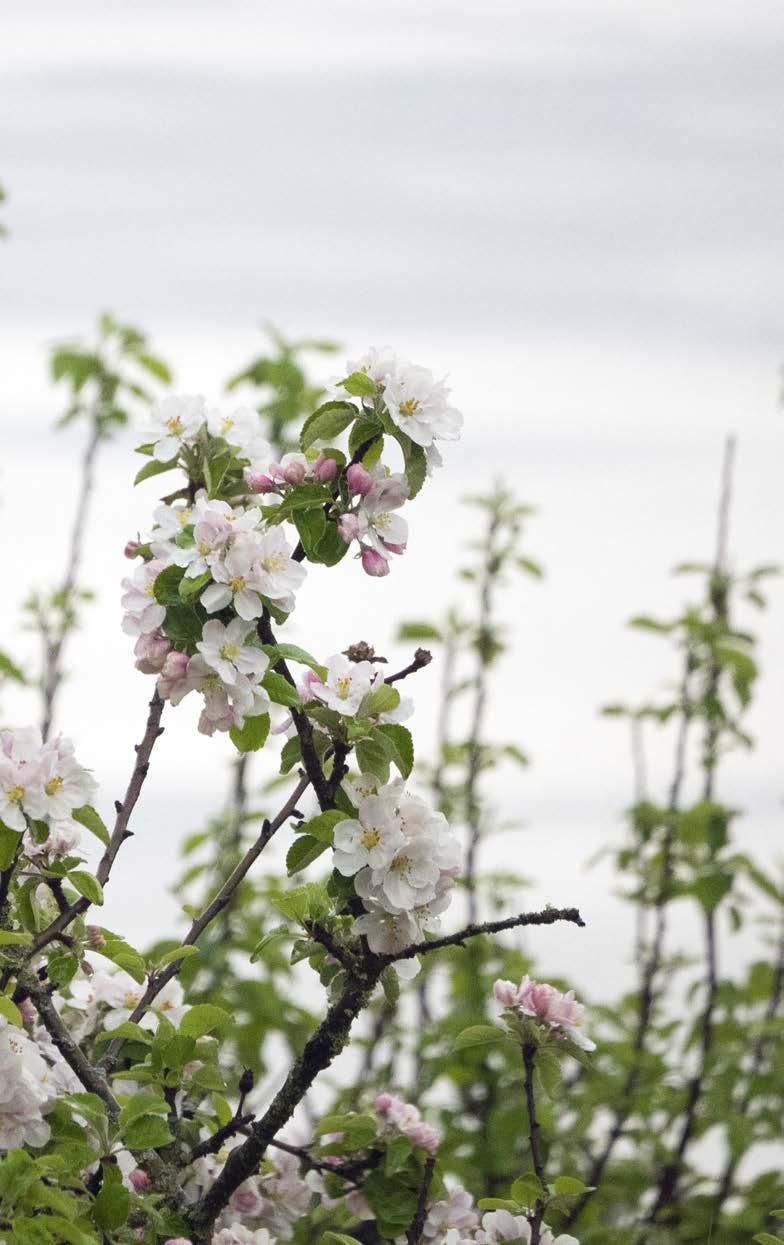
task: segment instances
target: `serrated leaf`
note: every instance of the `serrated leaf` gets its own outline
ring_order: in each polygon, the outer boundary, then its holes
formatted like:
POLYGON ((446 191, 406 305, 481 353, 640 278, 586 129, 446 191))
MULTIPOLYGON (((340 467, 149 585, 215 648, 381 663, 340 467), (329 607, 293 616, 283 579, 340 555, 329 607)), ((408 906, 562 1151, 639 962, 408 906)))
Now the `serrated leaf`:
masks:
POLYGON ((134 486, 148 479, 169 471, 179 466, 176 458, 167 462, 159 462, 158 460, 152 459, 136 473, 134 480, 134 486))
POLYGON ((231 1016, 224 1009, 211 1004, 196 1004, 185 1013, 180 1023, 179 1030, 181 1034, 197 1038, 201 1037, 217 1029, 226 1029, 231 1023, 231 1016))
POLYGON ((414 746, 411 732, 404 726, 400 724, 382 724, 377 727, 375 733, 383 739, 387 748, 389 757, 402 776, 406 778, 411 774, 414 762, 414 746))
POLYGON ((295 687, 282 675, 269 669, 262 679, 262 685, 269 697, 274 703, 288 707, 301 707, 301 699, 295 687))
POLYGON ((247 718, 242 728, 232 727, 229 733, 231 740, 240 753, 245 753, 257 751, 263 747, 269 734, 270 726, 270 718, 268 713, 247 718))
POLYGON ((355 405, 344 400, 332 400, 321 405, 304 423, 300 436, 300 448, 305 451, 318 440, 329 440, 341 434, 357 417, 358 411, 355 405))
POLYGON ((498 1044, 508 1039, 508 1035, 496 1026, 480 1025, 466 1027, 454 1040, 453 1049, 457 1051, 490 1045, 498 1044))
POLYGON ((370 692, 363 698, 360 710, 360 716, 367 717, 394 711, 400 705, 400 694, 397 689, 383 682, 382 684, 370 692))
POLYGON ((293 842, 286 855, 286 866, 288 875, 292 876, 308 866, 327 850, 328 845, 309 835, 303 834, 293 842))
POLYGON ((389 754, 385 739, 381 741, 377 738, 369 738, 358 741, 355 748, 356 759, 361 773, 374 775, 383 785, 389 781, 389 754))
POLYGON ((178 960, 182 960, 200 954, 199 948, 190 944, 183 944, 165 953, 158 962, 159 966, 163 967, 178 960))
POLYGON ((255 946, 250 956, 250 962, 254 963, 259 960, 264 949, 268 946, 289 936, 289 928, 285 925, 280 925, 268 931, 260 941, 255 946))
POLYGON ((104 901, 103 891, 101 885, 93 875, 81 870, 71 871, 67 876, 68 880, 81 895, 86 898, 93 904, 100 906, 104 901))
POLYGON ((594 1187, 585 1185, 579 1178, 563 1175, 555 1178, 551 1183, 552 1190, 555 1195, 561 1197, 576 1197, 581 1196, 586 1193, 594 1191, 594 1187))
POLYGON ((110 837, 107 827, 98 813, 91 805, 86 805, 73 810, 71 814, 72 818, 87 829, 105 845, 109 845, 110 837))
POLYGON ((345 378, 338 382, 339 386, 344 388, 346 391, 354 396, 367 397, 374 398, 377 392, 377 385, 365 372, 352 372, 345 378))

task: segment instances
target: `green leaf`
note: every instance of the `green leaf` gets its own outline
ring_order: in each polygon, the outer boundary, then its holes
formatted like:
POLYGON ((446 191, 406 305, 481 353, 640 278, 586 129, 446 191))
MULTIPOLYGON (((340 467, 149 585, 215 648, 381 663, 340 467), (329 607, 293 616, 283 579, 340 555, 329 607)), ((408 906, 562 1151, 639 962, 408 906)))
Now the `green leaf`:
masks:
POLYGON ((361 1245, 357 1238, 344 1233, 328 1230, 319 1237, 318 1245, 361 1245))
MULTIPOLYGON (((377 438, 379 439, 375 443, 381 450, 383 442, 383 430, 377 420, 362 416, 356 422, 352 428, 349 437, 349 452, 353 457, 361 447, 377 438)), ((361 461, 367 466, 368 450, 361 461)))
POLYGON ((98 1045, 120 1038, 139 1041, 146 1045, 151 1045, 154 1038, 153 1033, 137 1024, 129 1021, 124 1021, 112 1030, 104 1030, 98 1033, 95 1040, 98 1045))
POLYGON ((352 372, 345 378, 337 383, 353 396, 368 397, 372 398, 376 396, 377 390, 377 385, 365 372, 352 372))
POLYGON ((318 548, 326 533, 327 520, 322 507, 298 511, 293 516, 295 524, 307 558, 311 561, 319 561, 318 548))
POLYGON ((379 687, 368 693, 363 699, 360 711, 360 716, 372 716, 393 711, 400 705, 400 694, 397 689, 383 682, 379 687))
POLYGON ((131 1124, 141 1117, 149 1115, 168 1115, 169 1107, 162 1095, 154 1090, 140 1090, 133 1094, 121 1109, 119 1120, 120 1127, 124 1128, 131 1124))
POLYGON ((183 575, 178 586, 178 592, 179 598, 183 601, 187 601, 199 595, 203 589, 208 585, 212 577, 209 570, 200 575, 192 577, 183 575))
POLYGON ((128 1126, 123 1132, 123 1139, 127 1147, 132 1150, 156 1149, 169 1144, 173 1138, 166 1121, 157 1115, 145 1115, 128 1126))
POLYGON ((420 491, 427 476, 427 461, 424 449, 420 446, 412 442, 409 451, 404 454, 404 466, 409 488, 409 498, 413 499, 420 491))
POLYGON ((93 904, 100 906, 104 901, 103 891, 101 885, 93 875, 81 870, 74 870, 67 875, 69 881, 79 893, 93 904))
POLYGON ((309 919, 319 919, 324 917, 330 910, 329 896, 324 886, 316 883, 309 883, 279 895, 272 900, 273 904, 283 915, 300 924, 309 919))
POLYGON ((102 1099, 97 1095, 91 1092, 75 1092, 63 1096, 63 1100, 76 1112, 99 1132, 105 1128, 107 1120, 106 1113, 106 1107, 102 1099))
POLYGON ((308 652, 299 646, 288 643, 280 643, 276 645, 262 645, 262 649, 268 656, 273 665, 281 658, 294 661, 307 666, 316 672, 321 679, 326 678, 326 667, 321 664, 308 652))
POLYGON ((508 1035, 495 1026, 481 1025, 467 1026, 454 1040, 453 1049, 457 1051, 498 1044, 508 1039, 508 1035))
POLYGON ((784 1241, 779 1237, 766 1232, 763 1232, 756 1235, 751 1239, 759 1245, 784 1245, 784 1241))
POLYGON ((138 364, 151 374, 166 384, 170 384, 172 380, 172 375, 170 370, 164 362, 155 356, 145 352, 136 352, 134 356, 138 364))
POLYGON ((478 1201, 477 1205, 480 1210, 506 1210, 513 1214, 519 1214, 521 1209, 518 1202, 510 1199, 490 1198, 483 1198, 478 1201))
POLYGON ((179 466, 176 458, 167 462, 160 462, 154 459, 150 459, 137 473, 134 479, 134 486, 148 479, 169 471, 179 466))
POLYGON ((224 1009, 211 1004, 197 1004, 190 1008, 183 1017, 180 1023, 179 1030, 182 1034, 197 1038, 201 1037, 217 1029, 227 1029, 231 1024, 231 1016, 224 1009))
POLYGON ((300 436, 300 448, 305 451, 318 440, 328 441, 341 434, 357 417, 358 411, 355 405, 344 400, 333 400, 323 404, 305 421, 300 436))
POLYGON ((301 707, 301 699, 295 687, 282 675, 269 669, 262 680, 262 686, 267 692, 271 701, 277 704, 289 707, 301 707))
POLYGON ((563 1175, 555 1178, 551 1183, 553 1192, 556 1196, 563 1197, 579 1197, 586 1193, 593 1192, 595 1187, 585 1185, 579 1178, 563 1175))
POLYGON ((19 1010, 13 1002, 6 995, 0 995, 0 1015, 17 1027, 23 1028, 23 1022, 21 1014, 19 1010))
POLYGON ((697 879, 693 887, 694 892, 700 904, 706 912, 713 912, 732 888, 733 880, 732 874, 724 871, 717 871, 697 879))
POLYGON ((393 965, 389 965, 382 971, 381 978, 381 982, 384 995, 386 1002, 394 1007, 398 1002, 400 994, 400 979, 393 965))
POLYGON ((386 741, 375 737, 357 741, 355 752, 357 763, 362 774, 372 774, 383 784, 389 781, 389 756, 386 741))
POLYGON ((15 858, 23 836, 21 832, 16 832, 0 821, 0 869, 7 869, 12 863, 15 858))
POLYGON ((91 805, 85 805, 72 811, 72 818, 87 829, 105 845, 109 844, 110 838, 108 830, 98 812, 91 805))
POLYGON ((0 946, 7 945, 25 945, 32 943, 32 936, 29 932, 22 931, 0 930, 0 946))
POLYGON ((166 568, 157 575, 153 585, 153 590, 156 601, 165 606, 176 606, 180 604, 179 585, 184 573, 183 568, 172 565, 166 568))
POLYGON ((269 734, 270 724, 269 714, 262 714, 257 716, 247 718, 242 728, 232 727, 229 733, 231 740, 240 753, 245 753, 257 751, 263 747, 269 734))
POLYGON ((262 953, 266 947, 289 936, 289 927, 285 925, 279 925, 268 931, 256 945, 253 950, 250 956, 250 962, 255 964, 261 957, 262 953))
POLYGON ((404 778, 408 777, 412 771, 414 762, 414 746, 411 732, 404 726, 400 724, 382 724, 377 727, 374 733, 376 737, 380 736, 385 740, 389 758, 404 778))
POLYGON ((339 810, 328 810, 296 826, 297 832, 313 837, 326 846, 331 846, 333 838, 333 833, 335 826, 346 819, 346 814, 339 810))
POLYGON ((441 632, 438 628, 427 622, 412 621, 400 624, 398 630, 396 638, 399 641, 441 641, 443 637, 441 632))
POLYGON ((308 866, 327 850, 328 844, 322 842, 310 835, 305 834, 298 837, 292 844, 286 856, 286 866, 288 875, 292 876, 308 866))
POLYGON ((280 767, 280 774, 286 774, 302 759, 301 746, 299 737, 295 735, 285 743, 281 752, 280 767))
POLYGON ((200 954, 199 948, 190 944, 183 944, 165 953, 158 962, 159 966, 163 967, 176 961, 181 960, 200 954))
POLYGON ((120 1228, 127 1220, 130 1208, 130 1193, 123 1185, 121 1173, 116 1165, 105 1163, 103 1167, 103 1180, 101 1188, 92 1206, 92 1215, 97 1225, 106 1232, 113 1232, 120 1228))
POLYGON ((532 1208, 536 1202, 547 1198, 547 1188, 539 1179, 534 1172, 527 1172, 513 1182, 510 1191, 512 1196, 520 1204, 528 1208, 532 1208))
POLYGON ((413 1145, 406 1136, 398 1136, 391 1141, 387 1148, 384 1160, 384 1171, 386 1175, 393 1175, 404 1168, 413 1151, 413 1145))
POLYGON ((188 653, 193 653, 202 637, 204 611, 200 614, 194 606, 181 604, 176 605, 170 604, 167 608, 166 616, 162 624, 162 629, 176 650, 188 653))
POLYGON ((0 649, 0 677, 10 679, 23 685, 27 682, 26 678, 20 667, 16 665, 7 653, 0 649))

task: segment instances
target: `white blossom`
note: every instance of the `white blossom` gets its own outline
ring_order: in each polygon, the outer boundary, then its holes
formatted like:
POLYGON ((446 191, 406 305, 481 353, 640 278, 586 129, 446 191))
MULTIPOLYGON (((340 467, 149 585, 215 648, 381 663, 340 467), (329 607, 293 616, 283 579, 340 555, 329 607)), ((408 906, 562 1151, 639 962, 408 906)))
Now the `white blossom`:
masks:
POLYGON ((168 462, 174 459, 183 447, 192 445, 205 424, 206 418, 205 399, 200 396, 167 396, 155 406, 151 414, 151 422, 145 437, 145 442, 153 444, 153 456, 156 461, 168 462))
POLYGON ((50 1135, 50 1129, 43 1116, 53 1103, 48 1084, 49 1074, 47 1065, 36 1045, 25 1033, 0 1016, 0 1151, 28 1145, 36 1148, 45 1145, 50 1135))
POLYGON ((380 672, 369 661, 351 662, 341 654, 331 657, 327 663, 327 677, 323 684, 313 683, 312 687, 313 695, 335 711, 345 716, 355 716, 364 698, 381 678, 380 672))
POLYGON ((444 381, 436 381, 429 369, 414 364, 400 364, 387 379, 384 386, 384 399, 392 421, 417 444, 423 447, 430 447, 435 439, 453 440, 458 438, 463 422, 461 413, 448 404, 449 391, 444 381))
POLYGON ((123 593, 121 603, 125 611, 122 623, 122 629, 126 634, 137 636, 156 631, 164 621, 166 613, 165 607, 158 603, 154 594, 154 583, 160 573, 166 567, 161 559, 153 559, 137 567, 131 576, 122 580, 123 593))
POLYGON ((361 801, 357 820, 349 819, 336 824, 333 838, 334 850, 333 865, 343 876, 352 876, 365 866, 375 869, 382 869, 388 865, 405 840, 400 825, 400 821, 387 801, 376 795, 370 795, 361 801))
POLYGON ((216 670, 225 684, 235 685, 238 675, 248 676, 254 683, 261 679, 269 666, 269 659, 260 648, 245 643, 248 636, 254 629, 252 625, 240 618, 232 620, 227 626, 216 620, 210 620, 203 626, 202 639, 196 646, 209 666, 216 670))

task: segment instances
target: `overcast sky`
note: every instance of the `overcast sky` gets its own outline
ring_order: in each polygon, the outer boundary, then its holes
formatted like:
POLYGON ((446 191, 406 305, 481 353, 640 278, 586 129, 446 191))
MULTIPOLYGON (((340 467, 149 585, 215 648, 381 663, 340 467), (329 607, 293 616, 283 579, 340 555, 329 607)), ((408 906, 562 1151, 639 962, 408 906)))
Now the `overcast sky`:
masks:
MULTIPOLYGON (((5 13, 0 63, 0 179, 11 195, 1 214, 12 234, 0 251, 0 380, 3 595, 0 646, 29 653, 29 639, 15 636, 16 606, 30 583, 52 583, 62 562, 79 435, 46 436, 61 401, 45 381, 46 344, 55 336, 87 330, 101 307, 143 325, 175 368, 180 388, 218 398, 224 379, 258 347, 261 322, 345 341, 347 355, 385 343, 449 375, 467 427, 441 474, 411 510, 411 548, 385 582, 371 582, 348 560, 331 576, 349 609, 324 610, 330 587, 318 570, 309 576, 291 629, 323 656, 362 636, 387 649, 398 615, 432 613, 446 600, 468 522, 457 499, 500 473, 539 511, 530 528, 530 551, 547 565, 546 583, 514 587, 507 612, 515 653, 496 678, 493 730, 516 736, 535 762, 528 776, 507 776, 493 795, 502 811, 527 823, 514 848, 533 887, 522 902, 581 903, 589 929, 545 931, 531 942, 547 966, 573 971, 593 991, 620 980, 627 918, 607 895, 608 873, 583 867, 595 850, 618 834, 631 787, 623 729, 595 717, 606 699, 640 699, 674 673, 662 644, 623 629, 629 614, 673 610, 685 599, 686 583, 668 578, 672 563, 711 555, 722 438, 732 429, 740 436, 732 544, 737 565, 782 559, 782 425, 776 396, 782 345, 783 9, 776 3, 445 2, 152 3, 72 2, 22 5, 5 13)), ((145 524, 156 490, 132 490, 131 437, 104 456, 84 578, 100 592, 85 635, 70 650, 74 676, 61 702, 61 724, 102 781, 101 808, 121 793, 151 685, 132 669, 130 645, 118 629, 123 540, 145 524), (109 704, 90 705, 89 679, 110 691, 109 704)), ((178 910, 167 892, 179 840, 223 796, 227 749, 193 735, 194 715, 186 705, 171 716, 122 865, 144 890, 111 895, 105 922, 145 941, 169 927, 178 910)), ((781 841, 782 590, 774 587, 770 614, 756 620, 765 678, 750 723, 761 744, 754 755, 731 760, 722 795, 751 814, 739 826, 744 841, 772 860, 781 841)), ((438 671, 420 675, 419 729, 427 739, 438 671)), ((3 709, 20 721, 32 712, 30 699, 5 696, 3 709)))

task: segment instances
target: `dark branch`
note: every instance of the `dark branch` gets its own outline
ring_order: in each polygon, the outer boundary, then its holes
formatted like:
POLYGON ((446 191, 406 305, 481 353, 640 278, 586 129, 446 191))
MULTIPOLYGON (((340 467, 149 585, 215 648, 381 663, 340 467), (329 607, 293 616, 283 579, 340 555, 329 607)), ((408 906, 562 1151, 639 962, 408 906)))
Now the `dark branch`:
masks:
POLYGON ((469 939, 480 935, 497 933, 518 927, 551 925, 563 921, 583 928, 585 924, 577 908, 558 909, 547 906, 543 911, 520 914, 516 916, 495 921, 471 924, 452 934, 414 944, 399 953, 392 953, 379 957, 385 964, 412 957, 418 954, 424 954, 450 946, 461 946, 469 939))
POLYGON ((42 985, 33 974, 24 974, 20 984, 33 1001, 41 1019, 54 1044, 86 1090, 96 1094, 105 1104, 110 1118, 115 1119, 119 1116, 119 1106, 107 1082, 101 1072, 90 1064, 77 1043, 68 1031, 54 1006, 47 987, 42 985))
POLYGON ((406 1234, 407 1245, 420 1245, 427 1213, 427 1202, 436 1162, 435 1155, 429 1155, 425 1163, 415 1213, 406 1234))
POLYGON ((432 660, 432 654, 427 650, 419 647, 415 652, 413 660, 409 665, 397 672, 385 678, 384 682, 388 684, 393 684, 397 681, 401 680, 430 664, 432 660))

